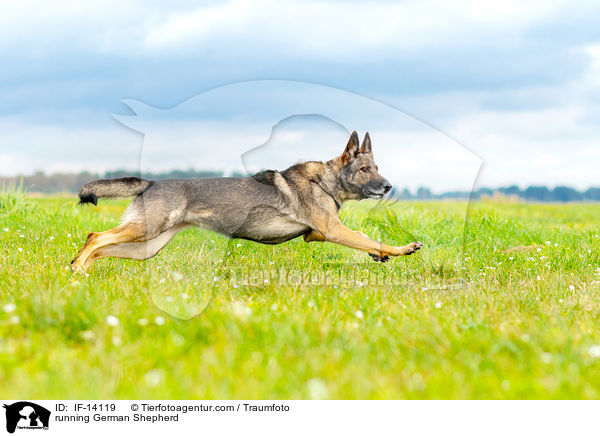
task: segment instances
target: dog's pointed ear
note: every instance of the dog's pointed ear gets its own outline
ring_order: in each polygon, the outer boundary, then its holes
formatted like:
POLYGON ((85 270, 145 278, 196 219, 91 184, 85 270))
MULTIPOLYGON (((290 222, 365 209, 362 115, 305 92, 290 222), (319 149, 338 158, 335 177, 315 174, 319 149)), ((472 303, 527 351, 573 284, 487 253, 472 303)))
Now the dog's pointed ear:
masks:
POLYGON ((368 132, 367 132, 363 140, 360 150, 361 153, 365 153, 372 154, 372 149, 370 136, 368 132))
POLYGON ((359 151, 359 139, 356 131, 353 131, 347 144, 344 152, 341 157, 342 163, 345 164, 350 161, 354 159, 356 155, 359 151))

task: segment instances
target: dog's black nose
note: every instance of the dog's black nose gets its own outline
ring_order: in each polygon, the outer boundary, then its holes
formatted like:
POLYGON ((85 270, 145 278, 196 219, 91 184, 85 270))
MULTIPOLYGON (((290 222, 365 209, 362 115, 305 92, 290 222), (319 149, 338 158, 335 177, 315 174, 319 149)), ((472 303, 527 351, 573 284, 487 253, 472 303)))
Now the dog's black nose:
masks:
POLYGON ((386 182, 385 184, 384 182, 383 188, 386 194, 392 189, 392 185, 388 182, 386 182))

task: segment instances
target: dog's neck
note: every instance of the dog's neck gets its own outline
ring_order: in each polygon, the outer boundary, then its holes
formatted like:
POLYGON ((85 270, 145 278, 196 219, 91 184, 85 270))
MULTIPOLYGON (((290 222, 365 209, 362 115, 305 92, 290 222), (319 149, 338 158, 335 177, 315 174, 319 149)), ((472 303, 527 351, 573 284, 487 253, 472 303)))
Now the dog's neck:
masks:
POLYGON ((345 188, 342 184, 339 175, 339 169, 343 166, 340 157, 324 162, 325 168, 325 172, 321 175, 319 184, 323 190, 333 198, 336 203, 337 208, 340 209, 342 204, 348 200, 354 199, 345 188))

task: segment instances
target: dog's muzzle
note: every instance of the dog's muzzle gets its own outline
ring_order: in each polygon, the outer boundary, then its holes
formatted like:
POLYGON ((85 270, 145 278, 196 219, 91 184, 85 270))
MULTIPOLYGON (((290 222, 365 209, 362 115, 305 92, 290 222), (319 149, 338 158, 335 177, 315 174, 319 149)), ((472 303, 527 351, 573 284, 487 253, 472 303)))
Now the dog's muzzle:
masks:
POLYGON ((365 192, 369 198, 381 199, 382 198, 392 189, 392 185, 387 181, 383 183, 375 189, 371 188, 366 188, 365 192))

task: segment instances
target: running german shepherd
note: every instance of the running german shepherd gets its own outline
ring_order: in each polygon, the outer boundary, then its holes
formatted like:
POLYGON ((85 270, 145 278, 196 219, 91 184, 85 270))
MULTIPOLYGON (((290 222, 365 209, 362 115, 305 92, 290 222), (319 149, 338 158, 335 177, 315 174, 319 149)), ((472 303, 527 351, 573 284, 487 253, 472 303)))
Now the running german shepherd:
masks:
POLYGON ((314 161, 297 164, 281 172, 268 170, 246 178, 213 178, 149 181, 134 177, 98 180, 83 185, 79 192, 80 204, 89 203, 96 205, 99 197, 120 197, 135 196, 125 213, 122 224, 108 231, 89 234, 86 242, 73 261, 71 269, 75 272, 85 272, 95 260, 105 257, 147 259, 157 254, 177 232, 188 226, 197 226, 209 229, 232 238, 241 238, 267 244, 279 244, 303 235, 305 242, 328 241, 368 252, 375 261, 388 261, 390 256, 409 255, 422 248, 422 243, 414 242, 402 247, 390 246, 370 239, 364 235, 343 225, 338 215, 342 202, 353 199, 381 198, 391 190, 391 184, 378 173, 378 168, 373 159, 370 136, 367 132, 361 146, 357 133, 353 132, 342 155, 324 163, 314 161))

